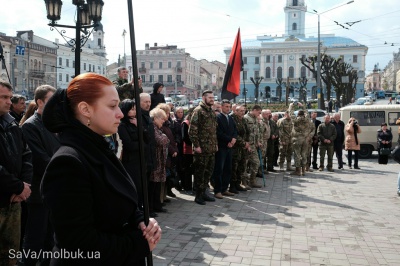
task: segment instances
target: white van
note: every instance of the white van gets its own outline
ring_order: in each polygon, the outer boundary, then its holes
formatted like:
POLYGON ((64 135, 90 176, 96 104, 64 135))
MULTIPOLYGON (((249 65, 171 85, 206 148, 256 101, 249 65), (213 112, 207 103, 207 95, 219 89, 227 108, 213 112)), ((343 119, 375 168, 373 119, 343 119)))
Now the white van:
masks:
POLYGON ((186 95, 177 95, 175 99, 176 105, 179 106, 183 106, 188 104, 188 100, 186 95))
POLYGON ((381 124, 385 122, 388 124, 388 128, 391 129, 393 136, 393 143, 397 142, 398 135, 397 132, 398 127, 395 123, 400 116, 400 105, 350 105, 340 109, 341 119, 346 125, 350 117, 354 117, 358 122, 361 127, 362 133, 357 135, 361 148, 359 155, 360 158, 369 158, 372 154, 372 152, 377 150, 377 130, 381 129, 381 124))

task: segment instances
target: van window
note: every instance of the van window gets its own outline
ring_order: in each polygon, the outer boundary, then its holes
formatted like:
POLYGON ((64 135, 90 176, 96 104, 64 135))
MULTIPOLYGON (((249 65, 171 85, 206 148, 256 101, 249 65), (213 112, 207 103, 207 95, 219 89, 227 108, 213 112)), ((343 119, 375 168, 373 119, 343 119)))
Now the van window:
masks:
POLYGON ((354 117, 358 121, 360 126, 375 126, 380 127, 383 122, 384 124, 385 120, 385 111, 354 111, 350 112, 350 117, 354 117))
POLYGON ((389 125, 396 125, 396 122, 397 120, 400 116, 400 112, 389 112, 388 115, 389 125))

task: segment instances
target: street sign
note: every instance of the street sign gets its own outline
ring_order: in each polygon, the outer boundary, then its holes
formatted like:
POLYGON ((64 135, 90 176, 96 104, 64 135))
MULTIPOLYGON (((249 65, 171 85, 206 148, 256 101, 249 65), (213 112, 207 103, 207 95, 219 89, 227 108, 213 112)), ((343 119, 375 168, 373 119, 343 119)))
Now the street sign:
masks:
POLYGON ((22 55, 23 56, 25 51, 25 47, 23 46, 16 46, 16 53, 15 51, 16 55, 22 55))

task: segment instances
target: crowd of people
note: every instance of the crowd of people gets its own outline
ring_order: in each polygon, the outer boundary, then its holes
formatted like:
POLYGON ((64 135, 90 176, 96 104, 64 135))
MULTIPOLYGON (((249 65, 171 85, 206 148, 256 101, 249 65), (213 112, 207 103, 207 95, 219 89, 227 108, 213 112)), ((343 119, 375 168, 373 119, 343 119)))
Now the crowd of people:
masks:
MULTIPOLYGON (((175 191, 192 195, 195 203, 201 205, 261 187, 260 180, 271 172, 286 171, 295 176, 303 176, 314 170, 334 172, 333 156, 336 155, 339 170, 344 168, 343 147, 347 152, 347 165, 349 169, 360 169, 358 162, 360 125, 352 116, 346 123, 340 120, 340 113, 325 116, 323 122, 317 120, 317 112, 308 113, 302 103, 291 103, 282 118, 257 104, 246 110, 246 105, 232 104, 228 99, 217 103, 211 90, 202 91, 202 100, 198 106, 188 110, 165 103, 162 83, 154 83, 152 94, 144 93, 139 82, 140 104, 134 101, 135 90, 134 81, 128 81, 126 68, 120 68, 118 72, 119 78, 113 82, 95 73, 82 74, 73 79, 66 90, 57 90, 45 84, 35 90, 35 99, 26 110, 25 97, 12 94, 11 84, 0 82, 0 234, 0 265, 14 265, 16 261, 9 258, 9 249, 39 251, 81 250, 101 253, 101 259, 94 262, 87 259, 81 259, 81 265, 134 265, 142 263, 144 258, 158 244, 162 231, 155 218, 161 212, 166 212, 175 191), (148 224, 143 223, 144 193, 147 193, 151 218, 148 224), (140 131, 143 131, 144 157, 140 156, 140 131), (142 122, 142 129, 138 123, 139 118, 142 122)), ((385 164, 389 161, 386 149, 391 147, 392 135, 385 123, 377 133, 379 163, 385 164)), ((46 261, 50 258, 24 256, 21 263, 34 266, 38 260, 46 261)), ((67 258, 54 259, 54 265, 65 263, 67 258)))

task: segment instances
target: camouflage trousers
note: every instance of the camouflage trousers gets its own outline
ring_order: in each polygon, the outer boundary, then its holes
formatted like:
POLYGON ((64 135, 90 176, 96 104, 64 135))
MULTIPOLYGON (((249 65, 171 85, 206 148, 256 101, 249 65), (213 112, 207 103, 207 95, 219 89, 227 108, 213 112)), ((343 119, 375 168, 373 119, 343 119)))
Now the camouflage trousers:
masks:
POLYGON ((21 225, 21 203, 14 203, 7 207, 0 208, 0 266, 12 266, 16 265, 16 259, 10 259, 10 255, 15 255, 18 250, 20 245, 21 225))
POLYGON ((320 152, 320 167, 324 167, 325 152, 326 154, 327 152, 327 158, 328 156, 327 163, 327 168, 332 168, 333 166, 333 158, 334 150, 334 146, 333 144, 331 145, 321 145, 319 146, 320 152))
POLYGON ((214 154, 206 155, 201 155, 195 154, 193 157, 194 179, 194 185, 197 191, 198 190, 204 192, 208 186, 208 184, 212 175, 214 170, 215 160, 215 156, 214 154))
POLYGON ((295 138, 297 139, 293 139, 293 147, 295 163, 295 167, 305 167, 307 163, 308 154, 309 150, 309 145, 305 139, 303 138, 295 138))
POLYGON ((246 168, 246 155, 247 153, 245 149, 241 148, 234 148, 233 150, 232 163, 232 169, 231 182, 236 184, 240 184, 244 175, 246 168))
POLYGON ((250 182, 251 182, 256 179, 256 175, 260 165, 259 155, 258 154, 257 149, 255 146, 251 146, 251 152, 245 152, 246 159, 246 163, 245 165, 249 167, 250 177, 250 182))
POLYGON ((293 145, 288 140, 289 144, 281 145, 280 143, 279 148, 279 163, 280 165, 284 164, 285 160, 288 162, 292 162, 291 161, 293 150, 293 145))

